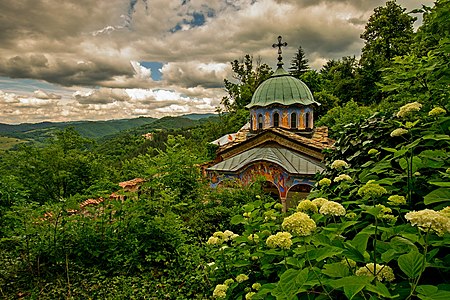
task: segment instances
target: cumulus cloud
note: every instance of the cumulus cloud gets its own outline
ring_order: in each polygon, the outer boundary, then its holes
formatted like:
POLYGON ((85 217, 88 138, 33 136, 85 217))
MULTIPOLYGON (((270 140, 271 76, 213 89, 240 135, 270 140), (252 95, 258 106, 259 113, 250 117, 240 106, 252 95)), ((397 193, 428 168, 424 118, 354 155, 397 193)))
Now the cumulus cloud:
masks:
MULTIPOLYGON (((23 118, 40 120, 46 116, 51 120, 90 118, 125 117, 142 113, 160 115, 190 111, 212 111, 223 95, 223 79, 231 76, 229 62, 242 57, 248 53, 275 68, 277 53, 271 46, 280 34, 289 45, 283 52, 284 62, 287 67, 298 46, 302 46, 312 67, 318 69, 329 59, 335 59, 350 55, 359 55, 363 42, 359 37, 374 8, 385 4, 385 0, 204 0, 189 1, 171 0, 118 0, 100 1, 82 0, 48 1, 23 0, 19 1, 0 1, 2 27, 0 34, 0 75, 9 78, 23 78, 34 79, 81 91, 71 96, 37 90, 33 95, 0 95, 2 103, 15 103, 25 105, 25 99, 30 99, 26 105, 43 106, 40 117, 30 111, 23 114, 23 118), (152 80, 150 70, 141 65, 139 61, 158 62, 163 64, 161 81, 152 80), (151 90, 154 94, 142 100, 136 100, 125 91, 129 89, 151 90), (175 92, 167 99, 158 101, 156 89, 175 92), (53 107, 49 107, 46 103, 59 100, 53 107)), ((421 7, 421 0, 397 0, 398 3, 410 9, 421 7)), ((12 115, 21 108, 17 107, 8 108, 12 115)), ((432 0, 426 0, 424 5, 432 5, 432 0)), ((2 112, 8 109, 3 106, 2 112)))
POLYGON ((124 89, 119 89, 105 88, 101 88, 96 90, 92 90, 86 93, 78 91, 73 94, 73 97, 81 104, 108 104, 116 102, 122 102, 130 100, 130 98, 124 89))
POLYGON ((46 92, 42 90, 37 90, 35 91, 34 92, 34 97, 38 98, 39 99, 60 99, 63 97, 60 95, 56 95, 58 94, 46 92))
POLYGON ((162 69, 163 79, 169 84, 177 84, 186 87, 194 87, 198 86, 215 88, 223 86, 223 79, 231 75, 231 69, 228 64, 222 63, 202 63, 193 61, 191 62, 174 62, 163 65, 162 69))

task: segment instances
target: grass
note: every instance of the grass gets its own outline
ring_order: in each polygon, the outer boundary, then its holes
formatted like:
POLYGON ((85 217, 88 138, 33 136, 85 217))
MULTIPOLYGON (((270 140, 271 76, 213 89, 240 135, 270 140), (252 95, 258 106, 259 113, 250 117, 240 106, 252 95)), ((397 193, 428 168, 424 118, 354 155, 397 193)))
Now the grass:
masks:
POLYGON ((22 140, 22 139, 0 136, 0 150, 6 150, 10 149, 18 144, 26 142, 26 140, 22 140))

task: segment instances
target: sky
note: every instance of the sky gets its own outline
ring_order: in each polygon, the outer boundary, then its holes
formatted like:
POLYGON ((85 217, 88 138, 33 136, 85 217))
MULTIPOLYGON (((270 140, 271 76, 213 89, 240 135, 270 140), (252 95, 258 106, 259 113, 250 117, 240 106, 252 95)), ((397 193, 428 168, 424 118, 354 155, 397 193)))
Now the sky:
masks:
MULTIPOLYGON (((311 67, 318 70, 330 59, 338 59, 344 56, 359 56, 364 43, 360 36, 367 21, 375 8, 384 5, 386 1, 372 0, 136 0, 22 0, 18 1, 0 0, 0 123, 14 124, 53 121, 102 120, 132 118, 143 116, 156 117, 215 112, 226 92, 223 83, 224 78, 233 79, 230 62, 249 54, 275 69, 277 61, 277 50, 271 46, 280 34, 289 45, 282 50, 286 69, 298 48, 302 46, 311 67)), ((432 6, 431 0, 396 0, 409 11, 424 5, 432 6)))

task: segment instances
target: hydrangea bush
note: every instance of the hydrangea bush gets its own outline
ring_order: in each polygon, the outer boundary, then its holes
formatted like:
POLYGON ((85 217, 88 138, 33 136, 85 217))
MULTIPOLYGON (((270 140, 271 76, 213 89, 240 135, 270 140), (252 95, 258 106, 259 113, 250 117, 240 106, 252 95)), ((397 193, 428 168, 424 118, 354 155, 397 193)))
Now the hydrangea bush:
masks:
POLYGON ((318 179, 316 188, 309 196, 290 209, 286 214, 282 214, 277 202, 266 202, 258 199, 244 206, 241 212, 231 219, 231 226, 243 226, 239 236, 222 244, 209 243, 207 247, 217 269, 210 269, 209 277, 215 285, 213 298, 220 299, 442 299, 450 299, 450 262, 447 249, 450 244, 450 154, 449 118, 443 108, 423 112, 421 103, 413 102, 402 107, 392 116, 376 115, 372 118, 355 126, 347 126, 341 137, 336 143, 336 150, 327 157, 327 169, 318 179), (407 132, 399 134, 399 127, 407 132), (243 274, 247 280, 238 280, 243 274), (227 279, 230 284, 223 288, 227 279))

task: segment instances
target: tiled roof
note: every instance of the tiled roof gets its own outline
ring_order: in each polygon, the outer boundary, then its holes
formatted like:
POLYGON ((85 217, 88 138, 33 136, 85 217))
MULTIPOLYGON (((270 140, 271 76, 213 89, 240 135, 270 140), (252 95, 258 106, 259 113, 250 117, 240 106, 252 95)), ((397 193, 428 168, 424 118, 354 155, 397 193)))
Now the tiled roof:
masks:
POLYGON ((222 152, 228 149, 238 145, 241 143, 257 137, 267 132, 272 132, 295 141, 304 145, 317 149, 317 151, 321 151, 327 148, 332 148, 335 140, 328 138, 328 127, 318 127, 314 129, 313 133, 311 138, 305 137, 298 134, 278 127, 279 128, 271 128, 267 129, 263 132, 256 135, 248 135, 249 131, 238 131, 235 136, 234 140, 220 147, 218 152, 222 152))
POLYGON ((293 174, 312 175, 317 173, 323 171, 324 167, 321 163, 286 148, 272 144, 268 144, 260 147, 256 147, 227 159, 207 169, 209 171, 224 171, 235 172, 254 162, 261 161, 268 161, 277 164, 290 173, 293 174))

